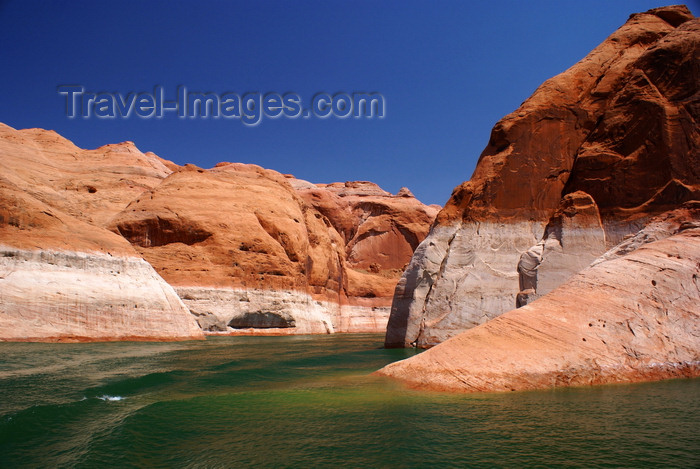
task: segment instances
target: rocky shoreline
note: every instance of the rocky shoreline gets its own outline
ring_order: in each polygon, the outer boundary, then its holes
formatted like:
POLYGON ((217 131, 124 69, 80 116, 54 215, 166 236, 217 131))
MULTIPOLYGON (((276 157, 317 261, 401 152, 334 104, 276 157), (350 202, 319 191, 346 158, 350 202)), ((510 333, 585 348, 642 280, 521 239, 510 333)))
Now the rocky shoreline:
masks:
POLYGON ((0 302, 2 309, 0 316, 0 330, 4 341, 76 342, 127 340, 149 341, 202 339, 204 335, 187 308, 172 288, 141 258, 117 256, 100 253, 71 252, 50 250, 24 250, 0 245, 0 302))

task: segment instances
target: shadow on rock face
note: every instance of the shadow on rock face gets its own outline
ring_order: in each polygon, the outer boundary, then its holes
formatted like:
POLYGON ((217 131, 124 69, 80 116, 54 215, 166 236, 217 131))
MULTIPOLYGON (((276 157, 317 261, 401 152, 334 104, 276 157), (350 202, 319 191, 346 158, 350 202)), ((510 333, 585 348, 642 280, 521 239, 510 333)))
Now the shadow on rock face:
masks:
POLYGON ((295 327, 296 323, 294 319, 290 314, 283 312, 268 312, 258 311, 256 312, 248 312, 238 317, 233 318, 229 323, 228 326, 236 329, 255 328, 288 328, 295 327))

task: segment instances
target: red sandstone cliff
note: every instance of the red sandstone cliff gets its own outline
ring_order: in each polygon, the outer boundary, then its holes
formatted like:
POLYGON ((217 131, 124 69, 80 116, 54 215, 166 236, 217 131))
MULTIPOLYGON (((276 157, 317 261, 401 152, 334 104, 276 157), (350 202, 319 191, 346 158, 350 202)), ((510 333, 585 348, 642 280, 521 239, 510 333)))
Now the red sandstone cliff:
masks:
POLYGON ((470 180, 457 187, 424 242, 418 247, 396 290, 385 345, 430 347, 551 291, 625 236, 636 232, 651 217, 700 196, 700 22, 683 6, 671 6, 633 15, 625 24, 576 65, 541 85, 518 109, 498 122, 470 180))
POLYGON ((16 130, 0 123, 0 326, 0 340, 76 341, 91 340, 165 340, 203 338, 202 332, 174 291, 133 249, 124 239, 106 229, 103 224, 134 196, 155 185, 170 172, 155 155, 142 154, 130 143, 103 147, 90 151, 80 149, 54 132, 37 129, 16 130))
POLYGON ((392 294, 402 268, 407 264, 415 247, 425 236, 437 210, 422 204, 409 194, 393 195, 368 182, 316 185, 252 165, 222 163, 210 170, 189 166, 177 170, 154 189, 143 194, 112 220, 112 229, 131 242, 135 248, 177 290, 205 328, 214 331, 242 332, 250 328, 264 329, 269 333, 298 333, 340 331, 384 331, 392 294))
POLYGON ((436 215, 437 208, 423 205, 406 190, 394 196, 367 182, 316 185, 252 165, 222 163, 210 170, 173 164, 150 153, 143 154, 130 142, 84 151, 52 131, 37 129, 17 130, 0 123, 0 250, 0 340, 93 340, 202 338, 201 328, 210 331, 249 333, 284 333, 384 331, 395 282, 436 215))

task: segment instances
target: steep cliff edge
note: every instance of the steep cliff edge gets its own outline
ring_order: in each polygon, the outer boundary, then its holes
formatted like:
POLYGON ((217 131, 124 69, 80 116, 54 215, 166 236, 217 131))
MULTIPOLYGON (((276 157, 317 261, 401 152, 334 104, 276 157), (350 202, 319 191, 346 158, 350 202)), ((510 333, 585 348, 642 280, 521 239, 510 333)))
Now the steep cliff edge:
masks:
POLYGON ((633 382, 700 375, 700 203, 693 202, 675 211, 659 217, 634 236, 624 241, 552 292, 521 308, 512 310, 484 324, 466 331, 419 355, 384 367, 378 374, 398 379, 415 388, 463 392, 505 391, 624 382, 633 382))
POLYGON ((423 205, 410 195, 391 195, 368 181, 316 185, 250 164, 221 163, 209 171, 189 165, 168 176, 160 185, 136 199, 111 221, 113 231, 122 235, 178 292, 205 330, 212 332, 287 334, 341 332, 379 332, 385 330, 393 289, 414 248, 426 235, 437 209, 423 205))
POLYGON ((0 301, 0 340, 64 341, 121 340, 178 340, 203 338, 202 332, 174 291, 133 249, 128 242, 100 225, 103 220, 111 218, 131 196, 157 184, 169 172, 156 156, 147 156, 126 145, 128 151, 116 151, 114 146, 91 151, 79 149, 53 132, 34 129, 18 131, 0 124, 0 301))
POLYGON ((576 65, 541 85, 518 109, 498 122, 470 180, 457 187, 433 226, 430 234, 419 246, 396 288, 385 343, 390 347, 415 345, 428 348, 548 292, 628 235, 635 233, 653 216, 700 196, 700 22, 683 6, 671 6, 633 15, 625 24, 576 65))

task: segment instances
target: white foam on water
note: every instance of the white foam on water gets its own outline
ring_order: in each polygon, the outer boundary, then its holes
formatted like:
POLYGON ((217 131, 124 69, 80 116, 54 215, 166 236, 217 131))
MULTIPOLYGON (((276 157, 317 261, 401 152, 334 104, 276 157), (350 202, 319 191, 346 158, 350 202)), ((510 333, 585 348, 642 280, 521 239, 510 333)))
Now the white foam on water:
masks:
POLYGON ((99 396, 98 399, 100 399, 104 401, 119 401, 125 399, 125 398, 121 396, 117 396, 103 395, 104 396, 99 396))

